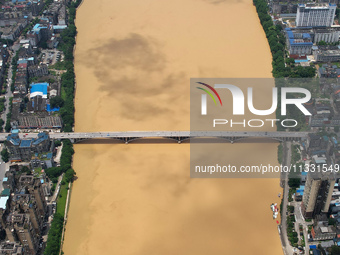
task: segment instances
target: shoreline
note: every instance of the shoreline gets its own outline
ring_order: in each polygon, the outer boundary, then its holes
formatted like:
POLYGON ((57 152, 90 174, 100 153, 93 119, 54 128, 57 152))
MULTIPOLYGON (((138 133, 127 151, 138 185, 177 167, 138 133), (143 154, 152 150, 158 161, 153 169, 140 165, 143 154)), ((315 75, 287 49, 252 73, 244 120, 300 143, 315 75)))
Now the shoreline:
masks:
MULTIPOLYGON (((65 209, 63 213, 63 225, 61 231, 60 241, 59 246, 60 244, 59 250, 59 254, 63 254, 63 249, 65 233, 67 222, 67 218, 70 204, 71 200, 71 196, 73 184, 73 180, 68 181, 67 194, 65 202, 66 203, 61 206, 65 206, 65 209)), ((75 38, 75 43, 73 47, 72 55, 73 59, 72 63, 73 65, 71 72, 72 71, 74 72, 74 62, 75 62, 74 58, 76 47, 76 41, 77 35, 75 35, 74 40, 75 38)), ((74 73, 74 79, 73 105, 73 109, 75 109, 75 101, 74 101, 76 90, 76 78, 74 73)), ((75 17, 73 20, 76 31, 77 31, 77 27, 76 27, 75 23, 77 12, 78 9, 84 0, 80 0, 77 7, 76 8, 75 17)), ((71 162, 71 166, 73 169, 73 160, 74 156, 72 153, 70 160, 71 162)), ((72 132, 74 131, 74 123, 73 121, 72 132)), ((50 230, 49 231, 50 233, 50 231, 52 227, 53 221, 52 221, 50 230)), ((74 118, 75 110, 74 110, 73 114, 73 118, 74 118)), ((69 7, 67 7, 67 11, 69 12, 69 7)), ((49 239, 49 233, 48 234, 48 238, 47 243, 49 239)), ((70 21, 69 20, 68 25, 70 25, 70 21)), ((58 196, 57 205, 58 203, 59 198, 58 196)), ((66 73, 71 71, 67 70, 66 73)), ((72 169, 73 173, 75 171, 72 169)), ((73 150, 73 144, 71 147, 72 147, 73 150)), ((66 93, 65 90, 64 93, 66 93)), ((56 214, 58 213, 57 211, 56 214)))
MULTIPOLYGON (((61 242, 60 249, 60 253, 58 254, 63 254, 63 249, 65 233, 67 222, 67 218, 70 205, 71 201, 71 196, 72 192, 73 182, 69 182, 67 195, 66 202, 64 217, 64 222, 62 232, 61 242)), ((74 97, 73 101, 74 109, 74 113, 73 113, 75 116, 75 110, 76 112, 75 105, 75 98, 77 90, 77 83, 76 74, 74 71, 74 97)), ((73 48, 73 65, 75 65, 75 54, 77 43, 77 34, 75 37, 75 44, 73 48)), ((81 0, 77 7, 76 8, 76 12, 75 16, 74 23, 76 23, 76 19, 77 13, 79 9, 84 1, 85 0, 81 0)), ((74 132, 75 126, 75 122, 71 130, 74 132)), ((72 157, 72 169, 73 167, 73 162, 74 154, 72 157)), ((77 27, 75 24, 76 29, 77 31, 77 27)))

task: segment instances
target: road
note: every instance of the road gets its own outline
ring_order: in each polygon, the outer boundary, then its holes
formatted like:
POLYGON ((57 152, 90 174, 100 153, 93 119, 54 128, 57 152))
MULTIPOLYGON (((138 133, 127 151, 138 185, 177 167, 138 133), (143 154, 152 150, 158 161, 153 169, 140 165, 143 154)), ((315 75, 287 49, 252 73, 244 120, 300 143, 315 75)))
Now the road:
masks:
MULTIPOLYGON (((308 255, 309 253, 308 235, 308 225, 312 224, 311 222, 309 223, 306 222, 302 214, 301 207, 301 202, 296 202, 294 205, 294 211, 296 218, 296 225, 302 225, 303 229, 303 234, 305 242, 305 254, 308 255)), ((298 229, 298 233, 300 232, 298 229)))
POLYGON ((8 69, 8 73, 7 77, 8 77, 6 85, 5 103, 5 110, 2 114, 1 117, 4 121, 4 126, 6 123, 7 119, 7 115, 9 112, 10 107, 9 106, 9 101, 10 97, 12 97, 11 87, 12 79, 12 66, 11 61, 12 63, 12 57, 10 57, 9 62, 10 64, 8 69))
MULTIPOLYGON (((283 200, 281 218, 281 236, 280 234, 283 250, 285 255, 293 255, 293 249, 289 242, 287 234, 287 216, 288 196, 289 192, 288 179, 288 171, 287 173, 283 173, 282 180, 283 178, 283 200)), ((282 162, 284 166, 287 166, 291 164, 291 142, 284 142, 283 145, 283 162, 282 162)))
MULTIPOLYGON (((126 139, 126 141, 132 140, 140 138, 169 138, 183 140, 187 138, 223 138, 227 139, 234 140, 245 138, 268 138, 277 140, 284 139, 295 139, 306 138, 309 133, 307 132, 253 132, 219 131, 129 131, 127 132, 103 132, 81 133, 58 133, 50 132, 49 134, 52 139, 92 139, 105 138, 126 139)), ((37 133, 20 133, 20 138, 37 138, 37 133)), ((4 141, 9 133, 0 133, 0 141, 4 141)))
MULTIPOLYGON (((5 163, 1 158, 0 156, 0 192, 2 192, 3 188, 2 184, 3 180, 4 176, 5 178, 6 169, 9 169, 9 164, 11 163, 5 163)), ((0 146, 0 150, 1 152, 3 146, 1 143, 0 146)))

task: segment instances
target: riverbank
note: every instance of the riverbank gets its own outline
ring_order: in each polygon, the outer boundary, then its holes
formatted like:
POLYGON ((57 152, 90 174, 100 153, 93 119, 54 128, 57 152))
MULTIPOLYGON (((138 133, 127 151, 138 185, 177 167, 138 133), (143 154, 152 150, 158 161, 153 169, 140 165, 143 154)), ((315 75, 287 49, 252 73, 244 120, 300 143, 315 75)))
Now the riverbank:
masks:
POLYGON ((314 66, 305 67, 297 66, 285 65, 286 61, 289 57, 286 53, 285 44, 286 40, 282 30, 282 26, 280 24, 274 25, 271 17, 268 12, 269 12, 267 1, 263 0, 253 0, 253 4, 255 5, 257 13, 269 44, 273 59, 272 64, 272 69, 273 77, 276 78, 288 77, 297 78, 311 78, 315 77, 316 71, 314 66))
POLYGON ((64 229, 66 224, 67 212, 67 204, 69 200, 70 190, 70 186, 74 178, 74 170, 71 168, 73 155, 74 152, 72 143, 68 140, 63 140, 62 152, 60 159, 60 167, 53 167, 46 170, 47 176, 52 180, 56 178, 60 178, 60 174, 62 176, 62 180, 60 184, 59 191, 56 203, 56 211, 53 217, 49 231, 46 246, 44 253, 46 255, 59 255, 62 251, 62 246, 64 229))
MULTIPOLYGON (((67 219, 67 215, 69 206, 72 184, 75 174, 74 170, 72 169, 73 155, 74 151, 73 146, 69 141, 64 140, 65 144, 64 143, 60 163, 60 170, 66 174, 64 174, 57 201, 57 209, 48 234, 48 238, 44 254, 55 255, 63 253, 62 250, 67 219), (61 224, 61 218, 63 219, 61 224)), ((74 119, 74 96, 76 84, 75 82, 74 67, 74 57, 76 34, 75 20, 76 16, 76 11, 83 0, 78 0, 73 2, 68 6, 67 10, 69 14, 68 27, 61 35, 62 39, 62 43, 60 46, 63 51, 65 58, 64 66, 66 67, 66 72, 62 74, 61 81, 62 85, 61 95, 64 100, 64 104, 61 109, 61 116, 63 120, 63 131, 68 132, 73 131, 74 119)))

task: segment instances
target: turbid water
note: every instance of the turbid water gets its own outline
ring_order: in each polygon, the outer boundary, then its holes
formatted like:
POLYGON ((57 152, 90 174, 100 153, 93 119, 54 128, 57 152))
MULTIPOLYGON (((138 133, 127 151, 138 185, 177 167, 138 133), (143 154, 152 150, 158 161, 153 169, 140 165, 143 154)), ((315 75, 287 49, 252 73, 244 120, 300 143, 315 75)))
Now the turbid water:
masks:
MULTIPOLYGON (((271 55, 266 39, 251 1, 219 0, 175 0, 169 1, 143 0, 85 0, 78 11, 76 23, 78 30, 75 64, 77 79, 75 131, 171 130, 189 130, 189 77, 271 77, 271 55)), ((131 255, 216 254, 282 254, 278 232, 269 207, 272 202, 278 202, 277 194, 281 191, 278 179, 190 179, 189 172, 190 149, 188 144, 164 143, 137 143, 126 145, 102 142, 102 144, 75 144, 74 165, 78 178, 73 187, 63 250, 66 255, 107 254, 131 255)), ((225 147, 228 158, 235 164, 258 164, 263 158, 275 165, 277 156, 276 144, 236 144, 225 147)), ((259 100, 268 101, 267 96, 259 95, 259 100)))

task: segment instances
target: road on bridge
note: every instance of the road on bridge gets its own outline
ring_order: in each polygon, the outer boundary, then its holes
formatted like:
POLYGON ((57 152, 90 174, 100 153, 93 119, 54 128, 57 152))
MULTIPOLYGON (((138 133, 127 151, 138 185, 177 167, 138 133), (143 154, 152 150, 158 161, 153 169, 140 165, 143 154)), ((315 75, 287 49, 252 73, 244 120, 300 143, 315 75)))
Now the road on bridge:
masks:
MULTIPOLYGON (((223 138, 231 140, 235 140, 245 138, 268 138, 278 140, 300 139, 308 136, 308 132, 253 132, 231 131, 129 131, 127 132, 96 132, 82 133, 72 132, 66 133, 58 133, 50 132, 49 134, 52 139, 96 139, 111 138, 120 139, 128 141, 140 138, 167 138, 179 140, 179 141, 190 138, 223 138)), ((20 138, 25 138, 27 139, 36 138, 37 133, 19 133, 20 138)), ((0 141, 4 141, 9 134, 10 133, 0 133, 0 141)))

